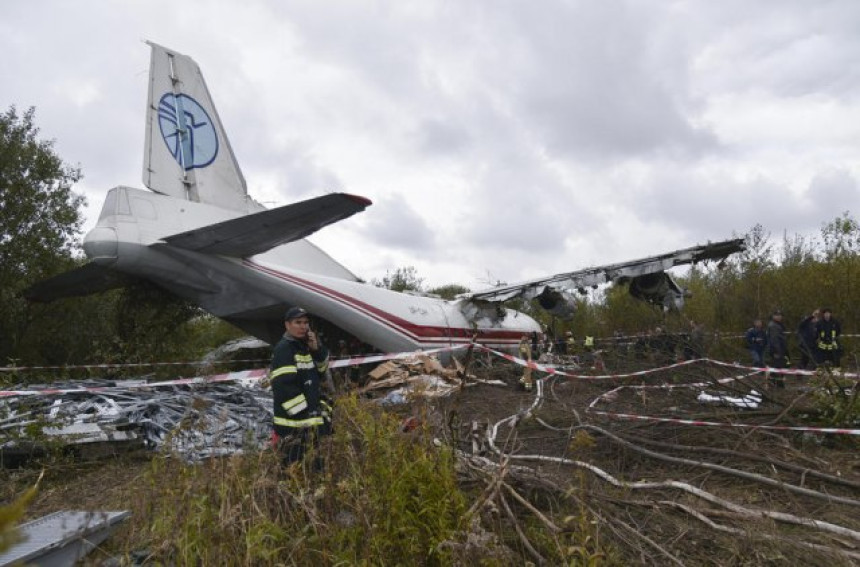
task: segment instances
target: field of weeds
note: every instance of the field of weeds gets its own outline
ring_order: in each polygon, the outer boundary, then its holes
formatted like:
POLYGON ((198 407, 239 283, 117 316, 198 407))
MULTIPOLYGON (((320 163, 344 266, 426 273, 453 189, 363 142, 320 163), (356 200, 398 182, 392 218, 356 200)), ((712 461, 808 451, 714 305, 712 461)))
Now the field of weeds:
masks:
MULTIPOLYGON (((697 363, 633 377, 593 380, 546 376, 534 393, 517 388, 520 370, 508 362, 477 359, 472 374, 498 383, 471 383, 443 399, 416 396, 406 403, 384 408, 368 395, 346 394, 337 400, 335 434, 319 446, 325 465, 320 473, 308 464, 284 468, 270 450, 188 464, 170 454, 134 453, 86 463, 54 456, 20 469, 3 471, 2 498, 6 503, 44 476, 26 514, 29 519, 61 509, 130 509, 133 515, 114 536, 85 560, 95 566, 112 557, 124 564, 286 565, 508 565, 528 563, 554 565, 849 565, 860 562, 860 465, 856 436, 826 434, 781 428, 835 423, 826 409, 849 394, 842 386, 826 391, 834 376, 788 377, 781 383, 736 369, 697 363), (761 400, 754 409, 700 402, 701 392, 743 398, 755 390, 761 400)), ((616 374, 642 370, 631 361, 606 360, 616 374)))

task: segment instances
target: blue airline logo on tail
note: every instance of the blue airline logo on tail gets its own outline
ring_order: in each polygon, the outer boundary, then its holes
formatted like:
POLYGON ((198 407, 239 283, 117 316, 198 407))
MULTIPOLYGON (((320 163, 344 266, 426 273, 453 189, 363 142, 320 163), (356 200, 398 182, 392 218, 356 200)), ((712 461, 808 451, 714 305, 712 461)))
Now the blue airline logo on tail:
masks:
POLYGON ((218 139, 214 124, 203 107, 193 98, 183 94, 166 93, 161 97, 158 108, 158 116, 161 133, 169 151, 184 170, 205 167, 214 161, 218 152, 218 139))

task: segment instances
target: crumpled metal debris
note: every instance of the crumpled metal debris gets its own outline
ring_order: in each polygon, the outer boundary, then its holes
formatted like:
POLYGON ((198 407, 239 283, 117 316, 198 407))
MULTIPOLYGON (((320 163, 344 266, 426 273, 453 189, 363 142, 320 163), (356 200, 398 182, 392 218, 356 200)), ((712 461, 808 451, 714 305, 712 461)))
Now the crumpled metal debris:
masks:
POLYGON ((700 403, 711 403, 728 405, 740 408, 749 409, 757 409, 763 398, 760 393, 755 390, 751 390, 749 394, 741 397, 731 396, 721 394, 719 395, 712 395, 703 391, 698 394, 697 401, 700 403))
POLYGON ((272 404, 271 392, 250 381, 235 383, 201 383, 147 387, 110 381, 88 381, 84 382, 58 383, 42 386, 27 385, 28 389, 82 389, 72 393, 7 397, 0 400, 0 454, 8 455, 37 443, 53 440, 61 443, 80 446, 95 443, 137 442, 148 448, 169 452, 189 461, 196 461, 213 456, 230 454, 265 445, 271 436, 272 404))

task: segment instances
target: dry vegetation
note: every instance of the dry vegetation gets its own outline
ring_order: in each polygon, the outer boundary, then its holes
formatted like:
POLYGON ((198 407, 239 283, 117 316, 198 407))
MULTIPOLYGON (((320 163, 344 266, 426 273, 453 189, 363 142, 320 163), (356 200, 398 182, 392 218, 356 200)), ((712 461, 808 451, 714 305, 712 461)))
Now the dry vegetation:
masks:
MULTIPOLYGON (((438 564, 705 565, 860 565, 860 464, 857 437, 746 428, 712 427, 617 419, 590 411, 588 406, 612 412, 761 425, 831 425, 818 387, 826 377, 786 379, 786 388, 773 388, 763 376, 747 376, 719 386, 720 391, 744 394, 756 388, 765 400, 756 410, 698 404, 692 383, 710 382, 709 391, 718 391, 717 381, 744 373, 703 363, 634 378, 605 380, 545 379, 537 394, 517 390, 518 369, 509 363, 480 358, 473 370, 481 377, 501 379, 507 386, 477 384, 441 400, 420 400, 384 411, 365 397, 345 396, 338 403, 336 435, 322 447, 327 466, 318 476, 299 466, 285 471, 270 452, 212 460, 200 465, 186 465, 174 457, 137 454, 91 464, 54 459, 44 463, 45 478, 27 513, 31 518, 63 508, 132 509, 132 520, 88 560, 95 565, 109 556, 155 564, 438 564)), ((8 501, 32 484, 42 468, 4 471, 3 500, 8 501)), ((616 373, 642 367, 617 357, 608 361, 616 373)))

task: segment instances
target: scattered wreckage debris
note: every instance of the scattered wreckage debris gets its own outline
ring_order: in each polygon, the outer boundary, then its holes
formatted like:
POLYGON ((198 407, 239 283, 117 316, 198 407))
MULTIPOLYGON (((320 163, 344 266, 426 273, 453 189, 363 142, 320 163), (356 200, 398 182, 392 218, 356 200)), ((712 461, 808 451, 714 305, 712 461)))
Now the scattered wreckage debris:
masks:
POLYGON ((380 401, 383 405, 394 405, 406 403, 415 397, 435 398, 448 396, 471 384, 479 383, 506 386, 507 384, 498 380, 492 381, 482 380, 467 371, 457 358, 451 358, 453 367, 445 367, 437 358, 418 352, 415 356, 404 359, 387 361, 379 365, 368 373, 368 382, 360 388, 360 392, 366 393, 389 388, 397 388, 388 392, 380 401))
POLYGON ((81 559, 111 535, 118 525, 132 514, 128 511, 74 511, 68 510, 53 513, 26 523, 18 527, 23 539, 4 552, 0 552, 0 567, 16 565, 37 565, 43 567, 63 567, 74 564, 81 559))
POLYGON ((0 442, 0 457, 3 465, 14 466, 29 458, 43 454, 51 447, 63 446, 84 458, 94 458, 140 447, 173 452, 191 461, 263 446, 270 436, 271 394, 257 385, 256 381, 239 379, 236 383, 211 383, 189 381, 179 384, 169 382, 148 385, 137 382, 92 381, 36 387, 31 385, 28 391, 63 392, 58 394, 9 396, 0 401, 0 431, 5 439, 0 442))
MULTIPOLYGON (((60 446, 87 460, 140 448, 171 452, 191 461, 263 447, 269 442, 272 413, 271 390, 262 378, 266 372, 260 369, 208 377, 149 383, 143 379, 117 381, 97 380, 53 383, 49 385, 28 385, 26 390, 5 390, 0 402, 0 466, 15 466, 30 458, 46 454, 50 448, 60 446)), ((466 380, 478 382, 455 358, 453 368, 447 368, 431 355, 417 353, 401 360, 387 360, 369 373, 369 382, 359 391, 369 395, 385 389, 394 389, 381 399, 383 404, 404 403, 415 396, 432 397, 445 396, 462 388, 466 380)))
MULTIPOLYGON (((584 526, 616 549, 621 564, 733 564, 743 557, 746 564, 772 564, 776 557, 790 564, 850 565, 860 561, 859 468, 850 444, 856 438, 831 435, 821 428, 808 428, 810 433, 766 428, 800 425, 797 412, 787 413, 810 385, 805 376, 787 379, 787 388, 768 390, 765 374, 703 361, 660 368, 644 367, 636 361, 610 360, 616 375, 596 380, 545 374, 532 395, 515 388, 522 368, 503 363, 474 372, 482 379, 496 378, 508 387, 466 387, 452 396, 428 396, 429 417, 409 417, 402 422, 405 433, 424 424, 445 444, 455 448, 461 480, 486 489, 468 510, 473 518, 485 517, 484 524, 510 527, 536 563, 541 561, 541 536, 529 526, 546 526, 545 532, 565 543, 584 526), (697 395, 703 390, 716 396, 743 398, 761 392, 762 403, 756 410, 723 402, 702 404, 697 395), (633 414, 656 416, 653 421, 630 421, 593 410, 598 407, 633 414), (749 425, 743 429, 716 429, 702 426, 704 417, 721 426, 749 425), (686 418, 681 425, 660 420, 686 418)), ((407 364, 381 364, 361 397, 378 400, 426 371, 418 361, 407 364)), ((432 374, 442 383, 459 387, 455 374, 432 374)), ((417 400, 404 395, 404 405, 417 400)), ((474 382, 469 374, 465 386, 474 382)))
MULTIPOLYGON (((626 385, 548 375, 538 382, 533 396, 501 389, 490 399, 487 390, 467 391, 457 401, 439 400, 440 410, 464 416, 451 435, 464 481, 487 486, 469 512, 507 526, 516 533, 523 549, 538 564, 548 562, 530 525, 541 525, 543 534, 566 534, 569 517, 551 513, 568 505, 580 511, 579 525, 594 526, 591 541, 609 541, 620 555, 616 560, 622 564, 731 564, 742 558, 745 564, 770 564, 778 558, 789 564, 853 565, 860 561, 860 523, 857 515, 860 474, 852 437, 825 428, 785 427, 781 430, 765 429, 771 423, 797 423, 787 414, 809 390, 802 376, 783 389, 767 392, 767 377, 762 374, 730 375, 719 367, 700 363, 650 374, 647 381, 625 379, 626 385), (749 429, 714 429, 699 421, 705 416, 725 427, 745 420, 749 429), (593 411, 596 402, 611 404, 618 414, 593 411), (652 421, 636 421, 623 418, 647 413, 660 417, 652 421), (714 395, 706 401, 698 395, 705 388, 714 395), (683 415, 688 421, 666 422, 683 415)), ((511 383, 520 374, 516 367, 510 369, 506 380, 511 383)), ((615 360, 615 368, 628 362, 615 360)), ((600 553, 595 545, 588 553, 600 553)))
POLYGON ((703 404, 723 404, 740 408, 750 409, 754 409, 758 408, 762 401, 762 396, 757 390, 751 390, 750 393, 744 396, 734 396, 723 394, 710 394, 704 391, 700 392, 696 400, 703 404))

